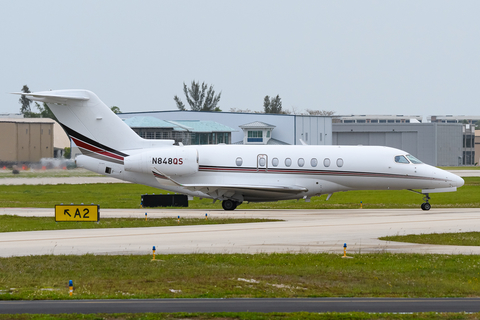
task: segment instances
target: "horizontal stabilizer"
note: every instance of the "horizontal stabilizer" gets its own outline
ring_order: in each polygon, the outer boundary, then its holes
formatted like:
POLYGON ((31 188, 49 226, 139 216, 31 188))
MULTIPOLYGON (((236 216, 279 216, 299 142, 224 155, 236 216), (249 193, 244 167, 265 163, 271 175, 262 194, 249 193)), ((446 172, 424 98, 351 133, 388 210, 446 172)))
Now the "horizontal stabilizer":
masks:
POLYGON ((89 100, 89 97, 85 95, 85 91, 81 90, 75 91, 69 90, 62 95, 61 91, 47 91, 31 93, 13 92, 12 94, 22 95, 26 96, 30 100, 43 102, 50 103, 65 103, 70 100, 71 101, 84 101, 89 100))

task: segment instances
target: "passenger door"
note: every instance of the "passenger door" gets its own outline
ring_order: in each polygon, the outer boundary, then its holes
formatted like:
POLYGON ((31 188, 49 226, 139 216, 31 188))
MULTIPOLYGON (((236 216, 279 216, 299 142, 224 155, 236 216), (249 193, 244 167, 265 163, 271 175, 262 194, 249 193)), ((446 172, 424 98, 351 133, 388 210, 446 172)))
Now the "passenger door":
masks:
POLYGON ((268 156, 264 154, 258 154, 257 157, 257 172, 261 172, 264 171, 264 172, 268 171, 268 156))

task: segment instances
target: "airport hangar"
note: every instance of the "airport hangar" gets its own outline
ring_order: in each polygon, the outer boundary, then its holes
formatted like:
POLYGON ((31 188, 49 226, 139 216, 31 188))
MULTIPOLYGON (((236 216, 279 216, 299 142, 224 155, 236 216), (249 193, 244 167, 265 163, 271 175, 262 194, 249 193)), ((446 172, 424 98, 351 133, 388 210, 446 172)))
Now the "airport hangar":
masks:
POLYGON ((7 118, 0 118, 0 165, 9 165, 15 163, 29 163, 38 162, 43 158, 59 158, 63 156, 65 147, 70 147, 69 138, 59 124, 55 121, 49 118, 31 118, 9 117, 7 118))
MULTIPOLYGON (((455 166, 473 164, 474 146, 472 139, 470 144, 465 144, 466 138, 474 139, 475 132, 474 127, 456 123, 423 123, 409 120, 421 118, 420 116, 378 116, 382 118, 376 122, 352 122, 340 121, 343 117, 280 114, 249 113, 181 111, 167 111, 131 112, 117 114, 125 121, 140 135, 143 127, 132 125, 134 118, 155 118, 161 120, 186 124, 186 121, 212 121, 232 128, 230 142, 236 144, 271 144, 269 143, 297 145, 302 144, 301 140, 310 145, 374 145, 394 147, 408 152, 428 164, 436 166, 455 166), (263 130, 263 136, 263 140, 248 138, 249 130, 256 131, 263 130), (265 124, 263 129, 258 126, 248 129, 248 125, 256 124, 265 124), (266 139, 267 130, 271 130, 271 139, 266 139)), ((150 131, 156 129, 149 127, 150 131)), ((143 135, 146 139, 150 137, 143 135)), ((151 137, 156 138, 152 133, 151 137)))

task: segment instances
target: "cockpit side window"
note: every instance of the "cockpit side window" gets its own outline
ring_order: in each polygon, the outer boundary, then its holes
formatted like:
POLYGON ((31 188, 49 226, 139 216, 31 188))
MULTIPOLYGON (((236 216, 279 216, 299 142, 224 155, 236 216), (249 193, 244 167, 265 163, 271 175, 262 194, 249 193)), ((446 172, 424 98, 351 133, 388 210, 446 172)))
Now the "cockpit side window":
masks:
POLYGON ((402 155, 397 155, 399 156, 395 156, 395 162, 398 163, 409 164, 409 162, 406 157, 402 155))
POLYGON ((419 160, 415 157, 409 154, 406 155, 406 156, 408 159, 409 160, 414 164, 422 164, 423 162, 419 160))

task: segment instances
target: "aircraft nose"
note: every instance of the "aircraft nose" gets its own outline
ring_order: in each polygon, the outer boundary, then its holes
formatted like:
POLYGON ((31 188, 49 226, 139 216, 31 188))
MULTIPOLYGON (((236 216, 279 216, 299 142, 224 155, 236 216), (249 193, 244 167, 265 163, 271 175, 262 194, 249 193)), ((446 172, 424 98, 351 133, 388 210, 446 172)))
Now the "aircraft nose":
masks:
POLYGON ((452 184, 456 187, 460 187, 464 185, 464 179, 457 175, 452 173, 449 173, 452 175, 451 180, 452 180, 452 184))

